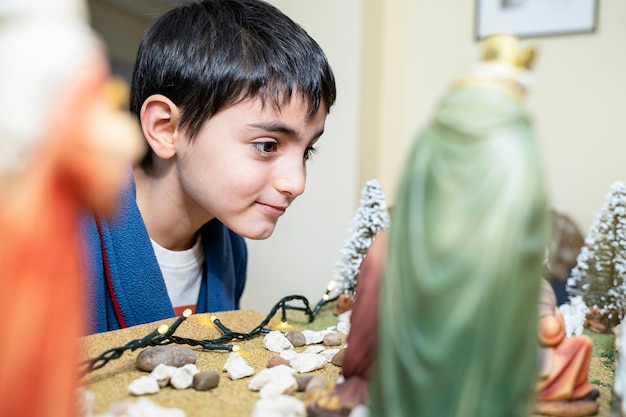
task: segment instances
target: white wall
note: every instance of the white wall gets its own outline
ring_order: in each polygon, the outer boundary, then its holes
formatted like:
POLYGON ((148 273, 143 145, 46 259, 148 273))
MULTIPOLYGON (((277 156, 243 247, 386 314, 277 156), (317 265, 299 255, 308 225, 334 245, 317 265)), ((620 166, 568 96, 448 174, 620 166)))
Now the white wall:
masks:
MULTIPOLYGON (((538 55, 534 69, 536 82, 527 102, 539 136, 545 162, 546 180, 553 206, 571 216, 585 234, 602 204, 612 182, 626 179, 626 135, 621 122, 626 116, 626 78, 626 55, 622 52, 626 38, 626 2, 608 0, 600 3, 598 28, 595 33, 529 39, 525 41, 538 46, 538 55)), ((379 152, 378 174, 387 190, 395 188, 402 157, 415 136, 431 116, 439 99, 453 80, 468 70, 476 61, 477 45, 474 39, 474 2, 449 0, 389 0, 385 2, 383 33, 387 43, 382 60, 403 66, 401 71, 393 67, 386 68, 378 78, 372 79, 370 84, 384 83, 389 105, 381 106, 380 117, 382 121, 378 140, 395 151, 379 152)))
POLYGON ((604 197, 615 180, 626 181, 626 133, 623 122, 626 118, 626 56, 623 52, 626 39, 626 2, 609 0, 601 2, 598 31, 594 34, 544 39, 539 42, 540 54, 536 72, 537 83, 529 104, 535 116, 537 129, 543 142, 549 188, 554 205, 560 210, 570 213, 586 232, 604 202, 604 197))

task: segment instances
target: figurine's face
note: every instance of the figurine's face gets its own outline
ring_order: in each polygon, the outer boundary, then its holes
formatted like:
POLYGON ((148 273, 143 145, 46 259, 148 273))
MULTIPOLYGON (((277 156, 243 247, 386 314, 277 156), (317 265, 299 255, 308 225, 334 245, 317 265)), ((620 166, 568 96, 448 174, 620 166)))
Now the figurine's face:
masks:
POLYGON ((112 214, 117 198, 132 174, 131 165, 143 154, 144 144, 138 124, 128 113, 112 102, 107 88, 111 81, 107 66, 101 56, 97 56, 88 66, 80 69, 60 99, 53 134, 58 134, 57 139, 61 144, 61 168, 64 172, 65 178, 73 187, 79 199, 84 203, 104 214, 112 214))

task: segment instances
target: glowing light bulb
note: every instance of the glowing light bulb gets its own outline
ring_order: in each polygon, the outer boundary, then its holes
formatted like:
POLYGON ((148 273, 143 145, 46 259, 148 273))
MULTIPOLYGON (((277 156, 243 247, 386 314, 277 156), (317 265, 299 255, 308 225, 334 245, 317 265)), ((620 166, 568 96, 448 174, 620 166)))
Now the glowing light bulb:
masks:
POLYGON ((232 351, 234 352, 238 352, 240 351, 240 347, 236 345, 232 347, 232 351))
POLYGON ((182 315, 186 318, 190 317, 192 313, 192 310, 188 308, 183 311, 182 315))
POLYGON ((164 334, 169 330, 169 326, 167 324, 163 324, 159 326, 157 330, 160 335, 164 334))

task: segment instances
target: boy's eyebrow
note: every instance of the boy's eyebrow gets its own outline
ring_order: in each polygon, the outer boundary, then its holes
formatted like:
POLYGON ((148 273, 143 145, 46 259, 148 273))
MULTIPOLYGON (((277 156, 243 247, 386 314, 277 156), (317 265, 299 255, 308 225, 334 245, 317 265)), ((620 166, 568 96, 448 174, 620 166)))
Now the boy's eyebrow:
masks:
MULTIPOLYGON (((292 128, 280 123, 272 122, 264 123, 252 123, 248 126, 271 132, 278 132, 283 133, 295 139, 295 140, 299 140, 300 138, 296 131, 292 128)), ((324 132, 323 128, 310 139, 313 140, 318 139, 324 132)))

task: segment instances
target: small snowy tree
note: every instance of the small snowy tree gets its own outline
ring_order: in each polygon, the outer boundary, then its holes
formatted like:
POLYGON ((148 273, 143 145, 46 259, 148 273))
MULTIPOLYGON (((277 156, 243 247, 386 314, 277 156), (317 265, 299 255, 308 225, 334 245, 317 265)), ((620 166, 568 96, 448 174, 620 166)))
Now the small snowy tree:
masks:
POLYGON ((563 316, 565 324, 567 337, 577 336, 583 333, 586 316, 589 311, 581 296, 575 296, 570 299, 569 303, 565 303, 559 306, 559 309, 563 316))
POLYGON ((566 288, 570 299, 580 295, 587 306, 601 316, 605 316, 609 322, 616 324, 623 318, 626 310, 626 187, 623 182, 615 182, 606 196, 604 205, 589 230, 585 238, 585 242, 577 258, 577 265, 572 269, 566 288))
POLYGON ((350 235, 340 250, 341 260, 336 263, 332 281, 328 285, 328 295, 331 299, 342 293, 354 294, 356 287, 356 278, 359 272, 361 264, 369 248, 376 233, 385 228, 389 227, 389 216, 386 201, 379 182, 373 179, 366 182, 361 194, 360 204, 351 224, 350 235))
POLYGON ((617 363, 615 369, 613 391, 617 398, 616 399, 620 409, 622 417, 626 415, 626 332, 621 329, 616 335, 615 345, 618 355, 617 363))

